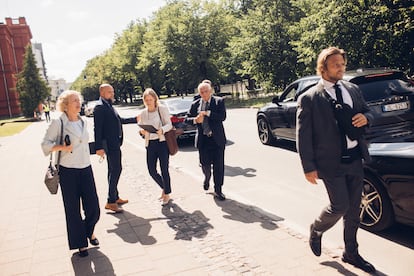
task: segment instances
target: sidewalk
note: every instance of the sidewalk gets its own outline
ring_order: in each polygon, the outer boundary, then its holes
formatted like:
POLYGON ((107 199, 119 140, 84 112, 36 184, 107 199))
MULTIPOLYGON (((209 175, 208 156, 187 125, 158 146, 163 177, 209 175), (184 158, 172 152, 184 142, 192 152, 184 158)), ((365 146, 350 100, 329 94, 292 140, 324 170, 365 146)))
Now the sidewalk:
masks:
POLYGON ((42 180, 49 159, 41 154, 40 143, 47 125, 44 121, 33 124, 19 134, 12 137, 0 138, 0 185, 4 196, 0 204, 0 275, 191 275, 367 275, 362 271, 342 262, 338 253, 324 249, 322 257, 315 257, 309 249, 307 239, 288 227, 276 216, 229 198, 223 202, 215 201, 210 191, 206 194, 200 181, 176 168, 170 168, 174 201, 167 207, 163 207, 157 199, 162 192, 148 174, 145 161, 145 151, 127 142, 123 145, 123 171, 119 185, 120 197, 129 199, 122 214, 108 214, 104 208, 107 193, 106 162, 100 164, 96 156, 91 157, 101 206, 101 218, 94 231, 100 242, 100 247, 90 248, 88 257, 80 258, 68 249, 63 205, 60 192, 53 196, 48 193, 42 180))

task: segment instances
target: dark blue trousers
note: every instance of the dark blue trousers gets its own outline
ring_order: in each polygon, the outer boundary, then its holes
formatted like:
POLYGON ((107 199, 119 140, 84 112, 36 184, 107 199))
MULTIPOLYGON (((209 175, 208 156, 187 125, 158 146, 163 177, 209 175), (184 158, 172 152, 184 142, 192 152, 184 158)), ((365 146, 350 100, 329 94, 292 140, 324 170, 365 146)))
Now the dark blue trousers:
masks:
POLYGON ((167 145, 165 141, 160 142, 159 140, 150 140, 147 148, 147 165, 149 173, 154 180, 161 188, 165 194, 170 194, 171 190, 169 170, 169 153, 167 145), (161 176, 157 170, 157 163, 158 159, 160 162, 161 176))
POLYGON ((110 203, 115 203, 118 198, 119 200, 119 195, 117 187, 122 170, 121 158, 122 158, 121 150, 108 150, 107 152, 106 150, 108 169, 108 178, 109 188, 107 202, 110 203))
POLYGON ((199 152, 200 162, 202 167, 203 173, 205 176, 205 180, 209 180, 211 175, 211 167, 212 165, 214 185, 215 192, 222 192, 222 188, 224 180, 224 169, 225 167, 224 162, 224 158, 225 146, 220 146, 215 142, 213 137, 204 136, 202 141, 199 146, 199 152))
POLYGON ((65 212, 69 246, 70 249, 76 249, 88 246, 87 238, 93 234, 95 226, 99 219, 100 215, 100 211, 98 197, 96 191, 94 178, 91 166, 83 169, 68 168, 60 166, 59 174, 60 176, 60 182, 65 212), (81 213, 81 205, 84 212, 84 217, 81 213))

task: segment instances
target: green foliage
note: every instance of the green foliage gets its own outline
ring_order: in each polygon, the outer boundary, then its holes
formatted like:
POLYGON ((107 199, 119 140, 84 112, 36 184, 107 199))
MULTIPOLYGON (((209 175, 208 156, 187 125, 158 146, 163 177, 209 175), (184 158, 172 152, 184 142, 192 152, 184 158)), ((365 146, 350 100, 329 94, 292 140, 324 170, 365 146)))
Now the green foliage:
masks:
POLYGON ((40 77, 32 49, 31 44, 28 44, 25 50, 24 62, 23 69, 18 75, 17 88, 19 95, 22 110, 24 117, 33 117, 35 111, 39 104, 48 97, 50 96, 50 89, 47 85, 45 81, 40 77))
POLYGON ((288 28, 296 16, 297 11, 293 8, 288 0, 281 0, 277 1, 269 0, 256 0, 254 9, 250 9, 240 19, 238 27, 240 31, 240 35, 232 38, 231 45, 231 51, 234 57, 240 64, 237 72, 241 75, 245 77, 254 79, 268 87, 281 86, 285 86, 291 79, 295 77, 296 65, 296 54, 289 43, 291 38, 288 34, 288 28))
POLYGON ((414 7, 405 0, 214 0, 169 0, 166 5, 158 10, 149 21, 132 21, 121 34, 116 35, 112 47, 102 54, 91 59, 73 85, 76 90, 80 90, 86 99, 92 100, 98 98, 98 87, 103 82, 109 82, 114 86, 117 100, 125 102, 140 94, 147 87, 151 87, 160 94, 169 95, 193 92, 199 82, 207 78, 218 84, 225 84, 248 79, 249 90, 257 83, 267 90, 281 89, 297 77, 315 73, 316 58, 321 50, 329 46, 338 46, 348 52, 348 69, 354 69, 360 67, 392 67, 402 69, 414 75, 414 7))
POLYGON ((413 21, 414 7, 409 5, 403 0, 388 1, 382 0, 351 0, 347 1, 341 0, 322 1, 306 0, 292 0, 293 5, 299 8, 304 15, 299 21, 289 29, 293 39, 291 43, 298 54, 298 60, 304 63, 306 68, 304 72, 313 73, 318 53, 327 46, 338 46, 348 51, 348 68, 352 69, 360 67, 392 67, 414 72, 414 28, 413 21))

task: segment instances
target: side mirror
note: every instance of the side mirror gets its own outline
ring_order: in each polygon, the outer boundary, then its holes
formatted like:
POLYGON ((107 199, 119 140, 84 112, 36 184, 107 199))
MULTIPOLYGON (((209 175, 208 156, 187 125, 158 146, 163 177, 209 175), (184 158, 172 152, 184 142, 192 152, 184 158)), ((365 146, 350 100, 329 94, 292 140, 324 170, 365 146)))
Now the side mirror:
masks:
POLYGON ((276 96, 272 98, 272 103, 276 104, 276 105, 280 106, 279 101, 280 101, 279 96, 276 96))

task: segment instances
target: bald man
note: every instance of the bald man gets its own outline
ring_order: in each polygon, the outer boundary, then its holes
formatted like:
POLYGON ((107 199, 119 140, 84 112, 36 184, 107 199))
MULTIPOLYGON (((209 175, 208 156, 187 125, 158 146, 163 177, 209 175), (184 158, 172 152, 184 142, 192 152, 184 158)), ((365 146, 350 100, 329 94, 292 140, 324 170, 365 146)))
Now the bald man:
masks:
POLYGON ((121 158, 121 148, 123 141, 123 133, 122 124, 137 123, 138 117, 127 118, 123 118, 119 116, 118 112, 114 109, 112 105, 114 101, 114 88, 109 84, 106 83, 99 86, 100 97, 99 102, 94 109, 94 130, 96 154, 103 158, 106 156, 108 167, 108 177, 109 189, 107 201, 105 208, 117 213, 124 210, 119 206, 129 202, 127 199, 120 199, 117 186, 122 169, 121 158))

